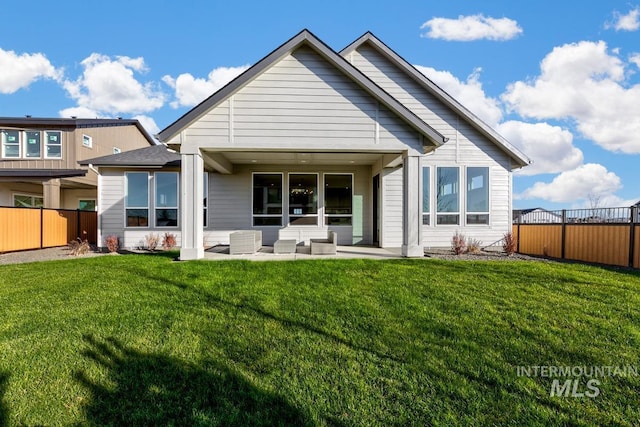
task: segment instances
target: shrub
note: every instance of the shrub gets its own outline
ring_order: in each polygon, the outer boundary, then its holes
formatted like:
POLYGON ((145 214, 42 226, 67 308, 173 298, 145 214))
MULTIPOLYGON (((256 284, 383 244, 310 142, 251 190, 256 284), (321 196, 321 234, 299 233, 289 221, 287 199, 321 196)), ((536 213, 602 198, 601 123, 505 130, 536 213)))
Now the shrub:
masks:
POLYGON ((451 246, 452 250, 455 255, 460 255, 465 253, 467 249, 466 237, 457 230, 452 239, 451 246))
POLYGON ((71 255, 76 256, 80 255, 84 255, 90 251, 90 246, 87 239, 83 240, 79 239, 71 241, 67 244, 71 255))
POLYGON ((151 233, 146 236, 145 237, 146 244, 146 248, 151 251, 155 251, 158 246, 160 242, 160 239, 159 235, 155 235, 151 233))
POLYGON ((119 241, 118 236, 114 235, 110 235, 105 238, 105 244, 107 248, 110 253, 114 253, 118 251, 119 247, 119 241))
POLYGON ((481 252, 482 243, 479 239, 469 238, 467 242, 467 252, 470 253, 476 254, 481 252))
POLYGON ((176 245, 176 237, 175 235, 171 233, 165 232, 162 242, 162 246, 164 250, 169 250, 173 249, 176 245))
POLYGON ((517 244, 516 240, 514 237, 512 232, 508 232, 504 234, 503 241, 503 248, 504 252, 508 255, 512 255, 516 252, 517 244))

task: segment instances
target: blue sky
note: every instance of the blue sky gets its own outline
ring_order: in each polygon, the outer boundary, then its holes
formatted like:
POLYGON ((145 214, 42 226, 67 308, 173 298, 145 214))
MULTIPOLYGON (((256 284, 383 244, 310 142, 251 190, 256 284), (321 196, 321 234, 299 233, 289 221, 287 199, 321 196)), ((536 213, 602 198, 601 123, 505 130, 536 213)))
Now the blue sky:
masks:
POLYGON ((46 117, 138 117, 153 134, 171 123, 197 103, 305 27, 338 51, 369 30, 531 157, 535 164, 514 175, 514 207, 589 207, 594 199, 601 205, 628 205, 640 198, 640 2, 614 0, 584 3, 564 1, 467 0, 374 2, 370 1, 245 1, 241 2, 195 1, 40 1, 3 3, 0 31, 0 115, 46 117))

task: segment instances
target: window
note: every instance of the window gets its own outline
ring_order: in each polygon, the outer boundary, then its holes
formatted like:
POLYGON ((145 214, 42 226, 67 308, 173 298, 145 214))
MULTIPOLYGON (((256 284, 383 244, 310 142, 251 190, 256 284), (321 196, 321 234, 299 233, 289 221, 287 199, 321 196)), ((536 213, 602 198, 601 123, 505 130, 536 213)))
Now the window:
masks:
POLYGON ((117 147, 113 147, 113 154, 117 154, 121 153, 121 149, 117 147))
POLYGON ((318 225, 318 174, 295 174, 289 174, 289 221, 290 225, 318 225))
POLYGON ((430 225, 430 167, 423 167, 423 183, 422 206, 422 213, 423 211, 422 220, 424 225, 430 225))
POLYGON ((203 194, 203 226, 206 227, 208 226, 208 173, 204 171, 203 194))
POLYGON ((489 167, 467 167, 466 176, 466 220, 467 224, 479 225, 477 224, 489 225, 489 167))
POLYGON ((78 208, 79 210, 90 211, 95 211, 96 209, 96 200, 94 199, 88 199, 86 200, 79 200, 78 208))
POLYGON ((283 209, 282 206, 282 183, 283 175, 279 173, 253 173, 253 226, 281 226, 283 209))
POLYGON ((10 130, 2 130, 2 158, 20 158, 21 151, 20 148, 20 131, 10 130))
POLYGON ((126 227, 148 227, 149 208, 149 196, 148 173, 144 172, 128 172, 125 174, 126 186, 125 204, 126 218, 126 227))
POLYGON ((89 148, 92 148, 92 137, 87 135, 83 135, 82 138, 82 145, 89 148))
POLYGON ((457 225, 460 223, 459 202, 459 167, 438 167, 437 170, 436 182, 437 218, 437 225, 457 225))
POLYGON ((28 158, 37 158, 41 157, 41 133, 38 131, 25 131, 25 156, 28 158))
POLYGON ((178 172, 157 172, 155 175, 155 225, 158 227, 177 227, 178 223, 178 172))
POLYGON ((353 175, 349 174, 324 174, 325 192, 324 191, 325 204, 325 225, 352 225, 352 213, 353 175))
POLYGON ((38 208, 44 206, 43 197, 41 196, 30 195, 20 194, 13 194, 13 202, 14 207, 34 207, 38 208))
POLYGON ((45 158, 62 158, 62 149, 61 132, 57 131, 46 131, 45 134, 45 158))

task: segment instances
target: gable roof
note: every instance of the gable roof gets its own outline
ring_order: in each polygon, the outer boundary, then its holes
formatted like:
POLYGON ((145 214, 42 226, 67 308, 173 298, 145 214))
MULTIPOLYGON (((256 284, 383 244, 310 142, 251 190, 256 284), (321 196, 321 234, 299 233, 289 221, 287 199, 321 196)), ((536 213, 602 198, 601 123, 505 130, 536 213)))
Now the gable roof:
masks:
POLYGON ((368 32, 353 42, 341 51, 340 55, 345 56, 354 51, 359 47, 367 43, 374 48, 387 59, 397 66, 434 96, 458 114, 482 134, 495 144, 507 154, 522 168, 532 162, 527 156, 515 147, 488 125, 424 75, 370 32, 368 32))
POLYGON ((335 67, 354 81, 363 89, 427 138, 431 144, 436 147, 449 140, 430 126, 385 91, 309 31, 305 29, 273 51, 228 84, 185 114, 158 134, 160 141, 167 142, 222 101, 230 96, 263 72, 272 65, 301 46, 309 46, 335 67))
POLYGON ((131 125, 135 126, 151 145, 156 145, 156 140, 151 136, 137 119, 110 119, 96 118, 92 119, 78 118, 41 118, 26 116, 28 117, 0 117, 0 127, 41 128, 45 128, 49 130, 60 129, 90 128, 103 127, 108 127, 127 126, 131 125))
POLYGON ((180 166, 181 155, 162 144, 151 146, 110 155, 79 161, 79 165, 91 165, 101 167, 155 167, 180 166))

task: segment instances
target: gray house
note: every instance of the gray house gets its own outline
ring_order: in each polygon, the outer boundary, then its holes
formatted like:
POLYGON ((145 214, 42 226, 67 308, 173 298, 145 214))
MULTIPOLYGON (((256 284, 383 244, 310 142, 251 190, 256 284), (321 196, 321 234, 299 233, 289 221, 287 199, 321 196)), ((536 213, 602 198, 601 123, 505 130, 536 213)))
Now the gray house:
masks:
POLYGON ((158 137, 167 147, 154 147, 84 161, 100 170, 99 236, 118 235, 125 246, 136 246, 148 234, 169 231, 177 235, 182 259, 202 259, 205 246, 228 243, 230 233, 239 230, 261 229, 266 246, 284 238, 307 243, 311 238, 326 237, 328 230, 337 231, 339 245, 363 244, 384 247, 401 247, 404 256, 423 256, 423 247, 447 247, 456 230, 487 243, 500 239, 511 227, 512 193, 512 170, 528 165, 528 158, 369 32, 338 53, 305 29, 262 59, 258 63, 163 130, 158 137))

